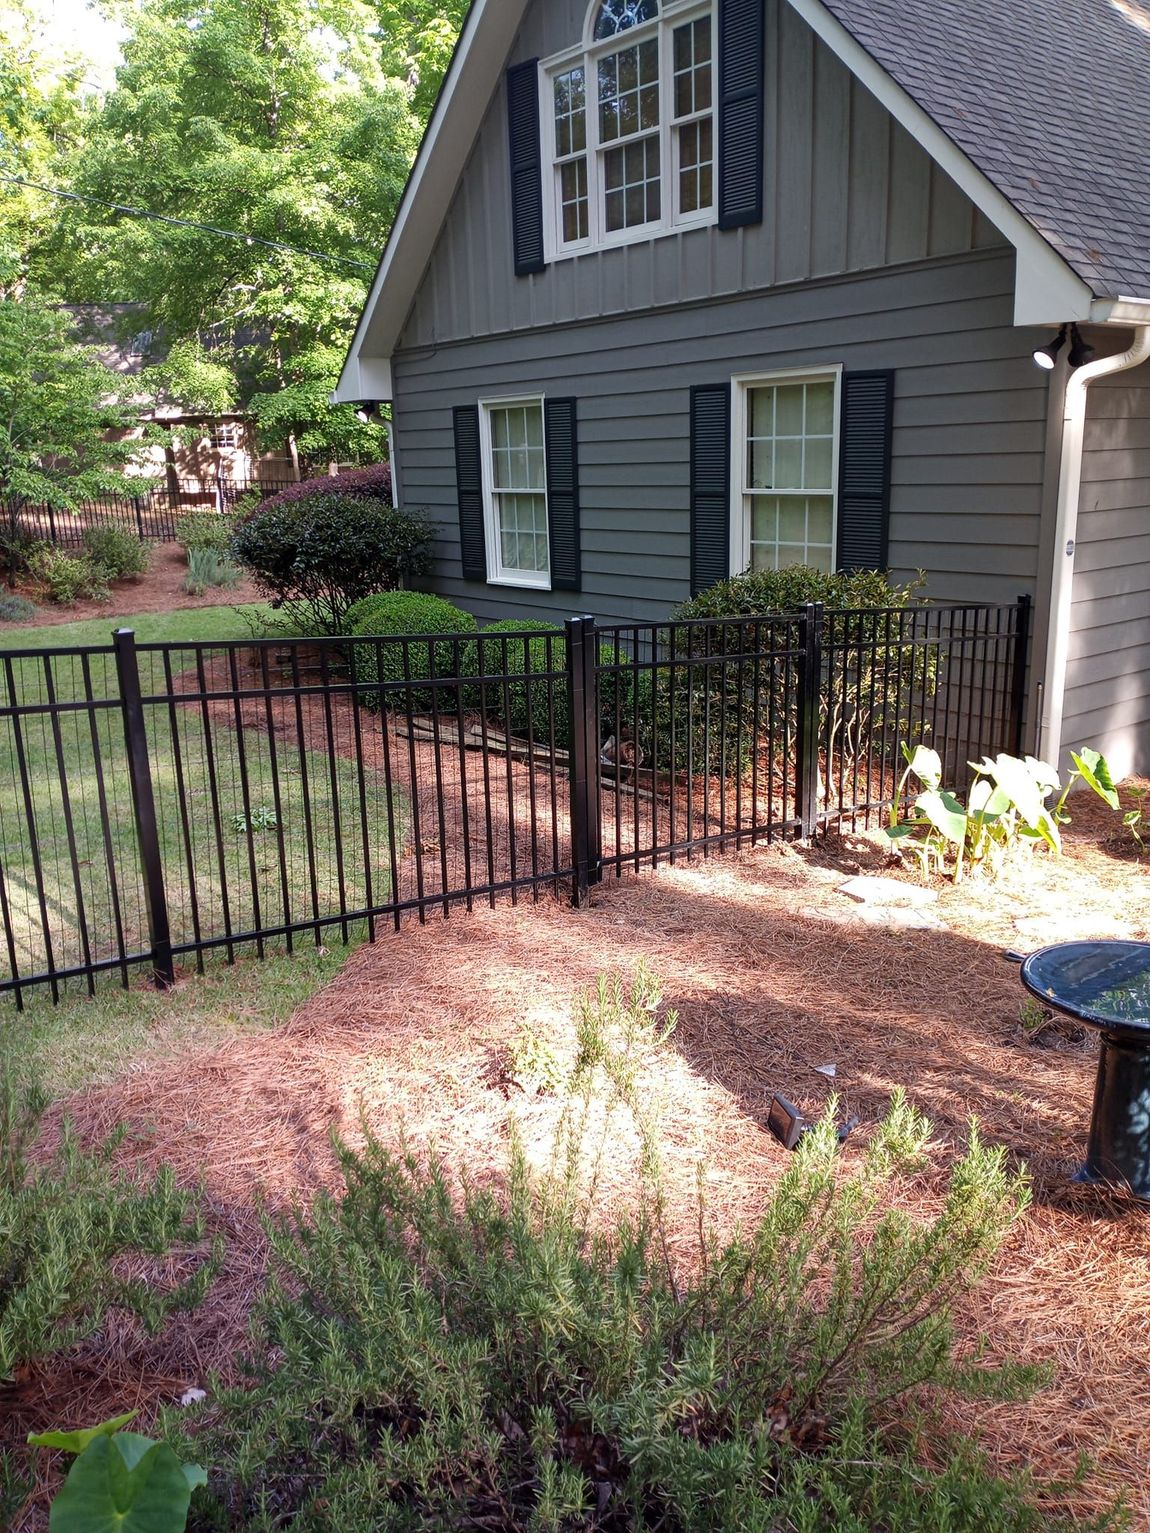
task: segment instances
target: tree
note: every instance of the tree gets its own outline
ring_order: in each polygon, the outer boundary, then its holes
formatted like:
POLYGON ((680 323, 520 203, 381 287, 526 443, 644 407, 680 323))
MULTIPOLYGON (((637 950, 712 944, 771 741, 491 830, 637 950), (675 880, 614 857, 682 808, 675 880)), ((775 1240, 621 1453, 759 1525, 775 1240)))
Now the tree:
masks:
POLYGON ((80 501, 124 486, 119 471, 139 449, 142 442, 122 436, 135 424, 135 415, 124 398, 125 384, 90 351, 75 341, 67 313, 26 295, 0 299, 0 500, 12 522, 25 502, 44 503, 66 510, 80 501))
POLYGON ((112 212, 95 204, 66 204, 40 270, 67 285, 70 296, 95 301, 143 301, 149 323, 169 341, 207 335, 233 344, 236 390, 269 434, 288 428, 314 464, 330 458, 381 456, 381 432, 356 421, 353 408, 327 405, 343 351, 396 206, 459 18, 463 0, 401 8, 381 0, 378 12, 360 0, 146 0, 125 15, 133 29, 117 79, 77 159, 71 185, 83 194, 241 233, 253 243, 112 212), (276 250, 258 240, 296 248, 276 250))

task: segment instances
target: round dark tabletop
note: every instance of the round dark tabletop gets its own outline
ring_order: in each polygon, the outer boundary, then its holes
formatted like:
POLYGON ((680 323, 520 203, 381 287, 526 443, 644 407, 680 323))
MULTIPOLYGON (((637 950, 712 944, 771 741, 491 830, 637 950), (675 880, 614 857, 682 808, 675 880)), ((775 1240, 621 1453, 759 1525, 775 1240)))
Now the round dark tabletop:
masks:
POLYGON ((1150 1041, 1150 943, 1127 941, 1084 941, 1052 945, 1030 955, 1021 965, 1021 979, 1027 989, 1046 1004, 1083 1022, 1110 1030, 1142 1034, 1150 1041))

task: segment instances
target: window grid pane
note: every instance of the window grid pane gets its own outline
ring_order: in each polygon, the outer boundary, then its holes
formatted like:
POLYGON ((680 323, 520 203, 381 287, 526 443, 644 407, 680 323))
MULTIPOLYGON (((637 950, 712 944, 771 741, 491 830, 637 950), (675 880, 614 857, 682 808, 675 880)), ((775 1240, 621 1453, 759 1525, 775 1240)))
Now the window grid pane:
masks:
POLYGON ((608 233, 656 221, 660 218, 661 199, 659 141, 656 136, 651 137, 608 150, 603 157, 605 196, 605 222, 608 233))
POLYGON ((509 572, 545 574, 549 571, 549 547, 546 494, 546 476, 542 403, 536 402, 488 407, 491 449, 491 482, 499 545, 500 569, 509 572))
POLYGON ((681 214, 696 212, 711 207, 713 198, 713 141, 712 118, 707 117, 679 126, 676 130, 679 142, 679 206, 681 214))
POLYGON ((657 39, 652 39, 606 56, 599 61, 597 69, 600 141, 608 143, 659 126, 659 75, 657 39))
POLYGON ((559 159, 586 150, 585 71, 581 66, 555 77, 554 82, 556 149, 559 159))
POLYGON ((565 162, 560 168, 560 200, 563 243, 570 243, 587 239, 589 232, 589 204, 586 157, 565 162))
POLYGON ((834 382, 829 379, 812 382, 767 384, 747 390, 747 438, 745 459, 744 512, 749 524, 750 560, 752 569, 775 569, 801 563, 825 570, 833 569, 834 382))
POLYGON ((658 0, 605 0, 599 9, 593 33, 595 40, 603 41, 621 32, 658 17, 658 0))
POLYGON ((712 75, 711 24, 709 16, 700 18, 675 29, 673 35, 673 68, 674 114, 677 119, 712 109, 712 75))

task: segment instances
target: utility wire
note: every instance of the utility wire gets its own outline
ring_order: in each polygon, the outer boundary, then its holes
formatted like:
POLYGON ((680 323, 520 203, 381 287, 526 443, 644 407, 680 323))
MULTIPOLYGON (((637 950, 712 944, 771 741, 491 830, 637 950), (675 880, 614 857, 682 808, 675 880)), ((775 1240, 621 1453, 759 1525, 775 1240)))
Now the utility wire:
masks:
POLYGON ((286 244, 189 220, 156 213, 145 209, 119 204, 85 194, 79 194, 54 188, 19 177, 0 173, 0 181, 37 190, 63 199, 96 204, 123 214, 154 220, 170 225, 188 228, 221 237, 236 239, 250 246, 255 245, 299 255, 322 262, 341 264, 367 271, 376 269, 371 263, 302 249, 286 244))

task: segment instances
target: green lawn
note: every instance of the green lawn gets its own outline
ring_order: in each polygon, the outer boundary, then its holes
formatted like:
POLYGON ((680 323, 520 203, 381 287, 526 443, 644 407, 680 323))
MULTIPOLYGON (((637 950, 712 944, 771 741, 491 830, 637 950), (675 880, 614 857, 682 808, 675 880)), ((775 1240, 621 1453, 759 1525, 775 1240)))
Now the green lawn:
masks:
MULTIPOLYGON (((270 733, 262 702, 249 703, 240 719, 231 708, 179 701, 196 677, 197 651, 175 652, 167 675, 160 655, 140 655, 143 691, 165 699, 147 706, 147 726, 169 912, 174 942, 223 936, 338 912, 341 889, 349 909, 387 895, 392 826, 384 784, 373 771, 358 772, 353 732, 347 716, 336 722, 333 753, 301 747, 297 717, 286 701, 276 701, 270 733)), ((147 950, 148 939, 115 669, 109 657, 41 655, 9 662, 0 675, 0 706, 94 697, 113 700, 112 707, 0 718, 0 858, 17 969, 23 974, 44 969, 50 945, 56 968, 115 956, 120 932, 129 953, 147 950)), ((140 644, 164 642, 215 644, 251 636, 241 608, 216 607, 22 630, 4 638, 14 647, 50 651, 72 645, 108 645, 113 627, 132 627, 140 644)), ((228 677, 211 671, 234 652, 209 648, 202 655, 210 688, 228 684, 228 677)), ((246 670, 248 650, 234 650, 240 686, 258 685, 259 674, 246 670)), ((339 927, 326 927, 319 940, 336 946, 342 935, 339 927)), ((117 982, 111 973, 99 982, 102 996, 117 982)), ((0 952, 1 971, 12 972, 7 948, 0 952)), ((316 941, 309 931, 296 938, 301 947, 316 941)), ((235 943, 233 954, 252 950, 235 943)))

